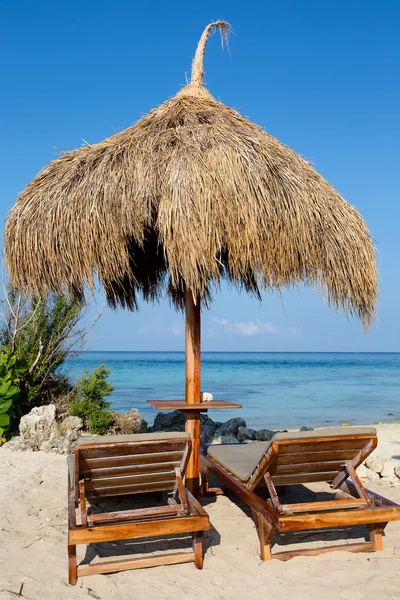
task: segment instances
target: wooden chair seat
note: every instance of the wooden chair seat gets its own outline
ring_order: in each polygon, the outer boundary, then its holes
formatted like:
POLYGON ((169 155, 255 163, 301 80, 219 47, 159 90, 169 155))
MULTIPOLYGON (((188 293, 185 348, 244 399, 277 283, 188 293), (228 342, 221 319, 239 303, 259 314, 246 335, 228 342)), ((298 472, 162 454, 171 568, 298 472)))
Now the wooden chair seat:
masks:
POLYGON ((365 489, 355 470, 377 446, 376 428, 366 427, 350 427, 326 429, 302 432, 284 432, 276 434, 269 442, 256 442, 244 444, 209 446, 207 456, 202 456, 202 475, 204 493, 221 492, 220 487, 212 490, 207 486, 211 472, 226 486, 251 507, 260 539, 260 554, 264 560, 272 558, 271 546, 277 532, 285 532, 348 526, 362 524, 368 525, 370 532, 370 541, 362 544, 347 544, 339 546, 301 551, 276 553, 274 557, 284 560, 300 554, 313 555, 333 550, 347 550, 356 552, 380 550, 382 546, 382 532, 388 521, 400 519, 400 507, 391 501, 365 489), (282 504, 276 486, 287 486, 314 482, 328 482, 336 492, 336 499, 324 501, 282 504), (267 487, 269 495, 267 502, 255 493, 256 488, 262 484, 267 487))
POLYGON ((177 432, 176 433, 138 434, 129 436, 99 436, 91 436, 78 440, 74 454, 68 457, 68 536, 69 582, 74 585, 78 576, 153 566, 194 561, 197 568, 203 568, 202 533, 210 528, 209 517, 200 504, 183 486, 183 478, 191 447, 189 434, 177 432), (153 555, 149 558, 144 557, 77 565, 76 545, 150 537, 158 537, 185 533, 193 535, 193 551, 153 555), (167 504, 142 508, 111 510, 102 508, 103 504, 137 498, 137 494, 144 494, 148 496, 149 492, 168 496, 167 504))

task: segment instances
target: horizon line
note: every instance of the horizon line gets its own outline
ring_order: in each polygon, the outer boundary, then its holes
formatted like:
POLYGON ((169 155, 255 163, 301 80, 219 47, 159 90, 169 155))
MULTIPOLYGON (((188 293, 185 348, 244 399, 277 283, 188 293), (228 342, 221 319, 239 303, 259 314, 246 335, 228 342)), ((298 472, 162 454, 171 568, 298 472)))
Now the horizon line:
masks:
MULTIPOLYGON (((400 354, 400 351, 323 351, 319 350, 311 351, 292 351, 288 350, 283 351, 253 350, 202 350, 201 353, 216 353, 239 354, 400 354)), ((102 353, 106 352, 111 353, 180 353, 185 354, 185 350, 108 350, 84 350, 72 351, 78 353, 102 353)))

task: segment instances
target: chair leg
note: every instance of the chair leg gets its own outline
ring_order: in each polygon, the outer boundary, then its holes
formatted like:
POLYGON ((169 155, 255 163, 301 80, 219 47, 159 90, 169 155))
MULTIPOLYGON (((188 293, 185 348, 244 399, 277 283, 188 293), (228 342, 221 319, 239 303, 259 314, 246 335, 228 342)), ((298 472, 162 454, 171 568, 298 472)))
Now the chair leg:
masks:
POLYGON ((76 545, 68 545, 68 580, 70 585, 76 585, 77 581, 77 566, 76 549, 76 545))
POLYGON ((195 564, 196 568, 201 570, 203 567, 203 531, 199 531, 192 534, 193 542, 193 549, 195 557, 195 564))
POLYGON ((201 492, 202 496, 207 496, 209 492, 209 481, 210 473, 209 469, 202 467, 201 472, 201 492))
POLYGON ((272 560, 271 546, 276 534, 275 528, 260 514, 253 510, 253 515, 258 533, 260 545, 260 554, 261 560, 272 560))
POLYGON ((369 538, 372 543, 374 543, 375 551, 381 551, 383 548, 383 543, 382 536, 385 526, 386 528, 387 523, 375 523, 369 525, 369 538))

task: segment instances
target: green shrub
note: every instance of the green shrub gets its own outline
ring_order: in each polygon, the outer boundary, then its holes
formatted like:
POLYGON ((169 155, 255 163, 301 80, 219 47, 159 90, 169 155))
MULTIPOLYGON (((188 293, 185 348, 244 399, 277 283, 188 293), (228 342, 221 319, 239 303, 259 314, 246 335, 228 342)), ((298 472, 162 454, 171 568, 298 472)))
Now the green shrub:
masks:
POLYGON ((42 298, 26 296, 15 291, 10 285, 4 284, 5 300, 1 299, 0 345, 3 349, 16 356, 26 367, 21 386, 21 401, 27 413, 34 406, 39 406, 53 401, 56 396, 68 394, 72 387, 61 367, 68 356, 81 349, 90 327, 81 327, 85 310, 83 304, 54 293, 42 298))
POLYGON ((69 402, 69 414, 82 418, 85 428, 92 433, 101 435, 105 433, 114 420, 111 411, 107 410, 111 404, 103 399, 111 394, 114 388, 107 380, 111 372, 102 364, 97 367, 91 374, 89 370, 85 370, 85 374, 78 382, 75 387, 75 397, 69 402))
POLYGON ((88 420, 89 426, 89 431, 94 434, 100 435, 104 435, 107 431, 110 426, 113 422, 113 417, 111 412, 102 410, 91 412, 88 420))
POLYGON ((10 435, 16 428, 20 417, 23 412, 23 407, 21 399, 21 388, 20 390, 21 381, 27 370, 26 363, 17 359, 16 355, 4 348, 0 355, 0 442, 6 441, 10 435))

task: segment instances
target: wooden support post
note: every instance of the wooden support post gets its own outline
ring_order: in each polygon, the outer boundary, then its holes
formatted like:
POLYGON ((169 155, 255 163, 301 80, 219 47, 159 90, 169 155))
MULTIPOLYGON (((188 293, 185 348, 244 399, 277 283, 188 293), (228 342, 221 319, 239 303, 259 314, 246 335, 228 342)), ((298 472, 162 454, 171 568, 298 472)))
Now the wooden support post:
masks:
POLYGON ((76 545, 68 545, 68 580, 70 585, 76 585, 77 581, 77 568, 76 545))
MULTIPOLYGON (((200 342, 201 338, 200 333, 201 328, 200 311, 200 300, 198 297, 195 305, 192 293, 187 289, 186 294, 186 369, 185 395, 186 403, 191 404, 195 404, 200 403, 200 342)), ((186 430, 190 435, 192 442, 192 447, 186 470, 186 487, 197 499, 199 496, 200 458, 200 415, 199 411, 185 411, 186 430)))
POLYGON ((374 545, 375 551, 381 551, 383 548, 383 543, 382 536, 385 526, 386 528, 387 523, 377 523, 375 524, 369 524, 369 534, 370 540, 374 545))
POLYGON ((193 550, 195 558, 195 565, 197 569, 203 569, 203 531, 198 531, 192 534, 193 546, 193 550))
POLYGON ((258 534, 259 538, 260 546, 260 557, 263 561, 272 559, 271 546, 276 534, 276 531, 272 525, 259 513, 255 510, 252 510, 253 516, 258 534))

